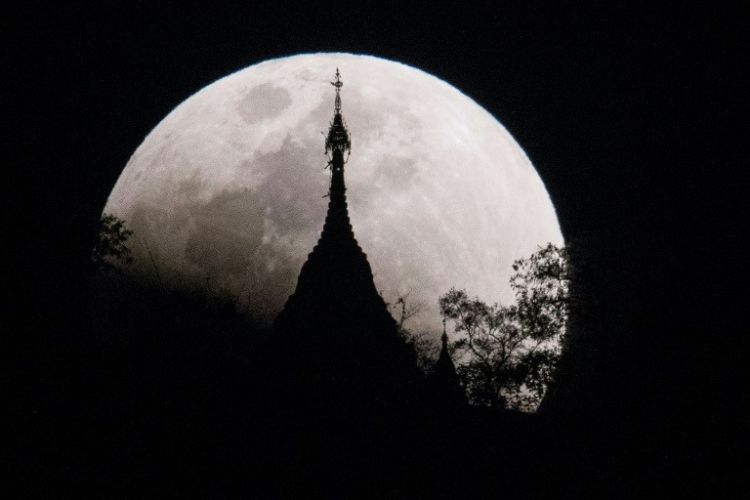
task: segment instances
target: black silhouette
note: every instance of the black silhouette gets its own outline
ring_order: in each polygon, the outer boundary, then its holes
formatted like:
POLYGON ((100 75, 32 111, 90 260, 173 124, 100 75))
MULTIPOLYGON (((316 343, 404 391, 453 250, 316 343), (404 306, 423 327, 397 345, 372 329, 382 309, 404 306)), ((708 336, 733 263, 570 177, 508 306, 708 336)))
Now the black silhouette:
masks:
POLYGON ((161 6, 149 14, 131 9, 38 9, 9 17, 8 143, 21 161, 8 161, 11 195, 4 197, 8 227, 4 242, 13 251, 4 276, 12 276, 3 313, 3 393, 8 483, 28 497, 86 496, 480 498, 719 498, 741 476, 731 468, 744 462, 739 430, 747 427, 746 389, 738 381, 747 353, 745 251, 741 221, 747 219, 743 79, 734 77, 748 33, 734 9, 699 9, 548 6, 540 18, 539 8, 473 8, 425 11, 398 4, 370 9, 356 3, 334 13, 314 3, 287 19, 275 4, 264 8, 255 3, 227 11, 228 23, 205 5, 161 6), (403 424, 371 425, 345 405, 342 416, 314 412, 315 402, 301 401, 298 413, 277 389, 300 378, 281 369, 288 353, 215 293, 174 293, 154 280, 141 283, 111 272, 89 289, 90 254, 103 202, 133 148, 166 110, 214 77, 249 62, 312 49, 378 53, 406 61, 447 78, 497 116, 530 154, 553 199, 567 242, 574 241, 576 277, 570 288, 580 299, 569 314, 567 344, 539 413, 533 415, 469 405, 457 412, 421 400, 399 413, 403 424), (16 170, 29 180, 30 189, 16 182, 16 170))
POLYGON ((300 396, 293 399, 298 406, 303 395, 311 405, 332 405, 338 413, 342 411, 342 405, 354 403, 383 408, 395 405, 399 408, 414 399, 413 393, 419 381, 414 352, 403 341, 398 333, 397 325, 375 287, 369 263, 354 237, 347 210, 346 193, 344 178, 345 155, 349 154, 351 145, 341 112, 340 90, 343 85, 338 69, 336 73, 334 115, 325 144, 331 176, 328 211, 320 239, 303 266, 295 290, 276 320, 274 334, 288 363, 284 364, 284 372, 297 374, 297 382, 289 382, 290 387, 303 382, 304 388, 298 389, 300 396))
POLYGON ((433 399, 444 406, 456 408, 466 404, 466 394, 458 375, 448 347, 448 338, 444 319, 443 324, 443 332, 441 336, 441 347, 438 358, 429 374, 428 380, 433 399))

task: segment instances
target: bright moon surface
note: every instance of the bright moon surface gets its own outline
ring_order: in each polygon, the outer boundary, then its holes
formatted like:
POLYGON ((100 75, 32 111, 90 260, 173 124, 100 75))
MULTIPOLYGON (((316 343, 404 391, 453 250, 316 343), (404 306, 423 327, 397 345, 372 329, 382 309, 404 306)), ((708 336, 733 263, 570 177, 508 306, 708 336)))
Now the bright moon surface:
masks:
POLYGON ((342 76, 342 114, 352 137, 352 154, 345 168, 349 213, 356 237, 369 259, 377 288, 389 304, 408 293, 408 303, 419 306, 421 311, 405 325, 415 330, 437 331, 441 326, 437 299, 454 285, 488 302, 512 300, 508 281, 513 260, 530 255, 540 244, 563 242, 557 216, 544 185, 522 149, 500 123, 474 101, 449 84, 416 68, 371 56, 325 53, 274 59, 238 71, 203 88, 175 108, 148 135, 127 163, 103 210, 121 217, 134 232, 131 242, 135 271, 156 274, 172 288, 197 285, 227 292, 259 319, 271 322, 294 289, 300 268, 319 237, 326 213, 329 176, 324 153, 324 135, 333 116, 334 90, 330 83, 338 66, 342 76))

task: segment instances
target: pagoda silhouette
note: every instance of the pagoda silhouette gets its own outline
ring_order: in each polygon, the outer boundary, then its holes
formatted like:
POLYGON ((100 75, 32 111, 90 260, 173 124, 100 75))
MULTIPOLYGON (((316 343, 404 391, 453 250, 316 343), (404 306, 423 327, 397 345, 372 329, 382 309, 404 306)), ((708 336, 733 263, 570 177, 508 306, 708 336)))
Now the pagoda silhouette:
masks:
POLYGON ((325 143, 325 151, 329 158, 327 167, 331 172, 328 211, 320 238, 301 270, 296 288, 275 322, 275 331, 293 335, 304 335, 312 326, 326 335, 336 335, 347 331, 349 336, 355 335, 357 340, 364 341, 372 336, 385 337, 397 335, 397 326, 375 286, 371 268, 364 253, 355 238, 349 218, 344 177, 345 156, 351 152, 351 141, 341 113, 341 103, 340 90, 343 85, 337 68, 335 83, 335 112, 325 143))
POLYGON ((335 88, 334 113, 325 142, 325 150, 331 175, 329 188, 327 216, 319 239, 301 269, 296 287, 273 324, 275 341, 284 354, 284 389, 293 403, 322 412, 326 407, 376 409, 387 411, 413 403, 423 381, 416 365, 414 349, 402 339, 396 322, 388 311, 387 305, 374 284, 372 271, 366 255, 355 238, 348 212, 345 179, 345 168, 351 149, 351 139, 342 115, 341 89, 343 84, 338 68, 332 84, 335 88))
POLYGON ((274 322, 273 352, 283 353, 277 360, 282 373, 275 378, 283 407, 308 413, 322 414, 363 411, 367 415, 403 414, 404 410, 420 406, 440 393, 456 402, 455 393, 460 390, 453 365, 444 346, 433 377, 427 381, 417 366, 414 347, 405 341, 384 300, 374 284, 372 270, 366 255, 356 240, 348 213, 345 179, 345 169, 351 150, 351 139, 342 115, 341 91, 343 84, 338 68, 332 83, 335 89, 334 113, 324 144, 331 176, 328 196, 328 210, 320 237, 301 269, 296 287, 274 322))
POLYGON ((453 361, 448 348, 448 336, 446 330, 446 321, 444 317, 443 322, 443 332, 441 336, 441 349, 437 360, 433 366, 429 377, 427 381, 430 400, 444 409, 449 408, 459 408, 463 406, 467 403, 465 392, 461 384, 453 361))

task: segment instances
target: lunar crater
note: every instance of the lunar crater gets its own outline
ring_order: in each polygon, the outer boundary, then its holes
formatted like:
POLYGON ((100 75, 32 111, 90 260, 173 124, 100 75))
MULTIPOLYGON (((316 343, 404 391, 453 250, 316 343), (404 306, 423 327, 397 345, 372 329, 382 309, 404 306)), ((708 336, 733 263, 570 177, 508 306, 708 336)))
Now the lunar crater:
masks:
POLYGON ((246 123, 253 124, 264 120, 268 120, 276 117, 291 105, 292 101, 289 91, 283 88, 276 87, 269 83, 265 83, 257 86, 253 88, 243 97, 238 106, 239 113, 246 123))

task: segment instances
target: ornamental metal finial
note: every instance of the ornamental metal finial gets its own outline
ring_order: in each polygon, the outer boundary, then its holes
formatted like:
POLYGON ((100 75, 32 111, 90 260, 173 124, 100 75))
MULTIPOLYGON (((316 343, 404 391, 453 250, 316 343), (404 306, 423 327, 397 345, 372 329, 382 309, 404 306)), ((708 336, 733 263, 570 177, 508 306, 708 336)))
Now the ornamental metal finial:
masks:
MULTIPOLYGON (((335 81, 330 82, 335 88, 336 92, 335 101, 335 113, 329 129, 325 144, 325 149, 327 153, 339 152, 342 153, 350 151, 351 145, 349 136, 341 114, 341 107, 340 90, 343 85, 338 68, 336 68, 335 81)), ((338 168, 343 168, 343 162, 338 168)))
POLYGON ((335 77, 335 82, 329 82, 336 88, 335 105, 335 113, 340 113, 341 108, 340 90, 344 83, 341 81, 339 69, 337 67, 335 77))

